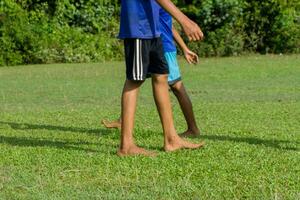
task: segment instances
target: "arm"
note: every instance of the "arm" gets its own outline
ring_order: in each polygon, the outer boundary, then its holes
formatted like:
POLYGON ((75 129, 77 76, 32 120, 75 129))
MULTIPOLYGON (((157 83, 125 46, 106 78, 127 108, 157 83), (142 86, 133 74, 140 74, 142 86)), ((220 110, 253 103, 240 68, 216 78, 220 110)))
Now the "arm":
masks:
POLYGON ((195 41, 202 40, 204 36, 200 28, 196 23, 191 20, 185 15, 173 4, 171 0, 156 0, 161 6, 163 8, 172 15, 172 17, 178 21, 182 28, 185 33, 190 41, 195 41))
POLYGON ((189 50, 188 49, 188 47, 187 46, 178 32, 173 25, 172 30, 172 31, 174 39, 179 46, 182 50, 183 51, 189 50))
POLYGON ((191 51, 187 46, 180 35, 174 27, 173 25, 172 30, 172 31, 174 38, 174 39, 178 45, 179 45, 182 50, 184 54, 184 56, 188 63, 191 64, 193 63, 194 64, 198 63, 198 55, 191 51))

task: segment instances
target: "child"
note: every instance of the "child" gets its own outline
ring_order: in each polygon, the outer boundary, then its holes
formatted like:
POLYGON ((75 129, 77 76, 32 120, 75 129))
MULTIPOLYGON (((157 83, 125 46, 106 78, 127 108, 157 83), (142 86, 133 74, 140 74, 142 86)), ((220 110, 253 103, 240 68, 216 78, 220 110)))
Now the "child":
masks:
POLYGON ((122 0, 120 30, 119 38, 124 39, 126 66, 126 79, 122 93, 121 110, 121 143, 117 154, 120 156, 133 155, 153 155, 153 153, 139 147, 134 143, 133 134, 134 120, 137 98, 139 89, 148 74, 152 74, 152 81, 153 93, 158 112, 161 120, 164 136, 164 147, 165 151, 173 151, 184 148, 194 149, 202 147, 205 143, 195 144, 191 143, 180 138, 177 134, 175 129, 173 120, 170 100, 168 92, 168 87, 167 80, 169 71, 167 63, 164 56, 159 27, 159 11, 160 7, 157 5, 156 1, 176 19, 181 25, 184 31, 190 39, 195 41, 203 38, 203 34, 197 24, 196 24, 189 19, 169 0, 122 0))
MULTIPOLYGON (((174 43, 174 39, 178 44, 181 48, 188 63, 198 63, 198 56, 194 52, 190 51, 186 45, 181 37, 176 30, 172 25, 172 18, 170 14, 166 12, 163 8, 160 8, 159 14, 160 24, 160 28, 163 46, 164 48, 164 55, 167 61, 169 68, 168 84, 175 95, 180 105, 186 120, 188 129, 180 136, 199 136, 200 132, 196 124, 191 102, 181 79, 180 71, 178 65, 176 55, 177 55, 176 51, 176 47, 174 43)), ((103 120, 103 124, 108 128, 121 128, 121 119, 111 122, 103 120)))

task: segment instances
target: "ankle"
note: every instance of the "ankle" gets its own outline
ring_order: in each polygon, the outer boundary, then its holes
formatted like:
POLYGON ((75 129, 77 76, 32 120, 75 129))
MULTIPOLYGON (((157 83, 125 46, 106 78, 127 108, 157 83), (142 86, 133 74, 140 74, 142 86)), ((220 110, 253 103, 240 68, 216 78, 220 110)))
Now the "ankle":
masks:
POLYGON ((182 140, 181 139, 176 133, 176 135, 170 136, 165 138, 165 145, 172 145, 178 142, 178 140, 182 140))
POLYGON ((137 146, 133 143, 123 143, 121 144, 119 149, 123 151, 126 151, 136 147, 137 146))
POLYGON ((200 132, 199 128, 195 126, 196 127, 188 127, 187 132, 188 132, 197 133, 195 134, 199 133, 200 133, 200 132))

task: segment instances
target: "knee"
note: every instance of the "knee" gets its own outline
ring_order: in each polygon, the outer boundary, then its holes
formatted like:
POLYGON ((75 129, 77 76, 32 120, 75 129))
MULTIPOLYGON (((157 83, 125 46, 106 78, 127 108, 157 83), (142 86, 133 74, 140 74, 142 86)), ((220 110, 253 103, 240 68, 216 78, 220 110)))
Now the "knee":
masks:
POLYGON ((182 92, 182 85, 178 83, 176 83, 170 86, 170 87, 172 91, 174 94, 175 95, 177 96, 178 95, 182 92))
POLYGON ((142 85, 144 81, 140 81, 126 80, 124 86, 124 88, 129 89, 134 89, 138 88, 142 85))

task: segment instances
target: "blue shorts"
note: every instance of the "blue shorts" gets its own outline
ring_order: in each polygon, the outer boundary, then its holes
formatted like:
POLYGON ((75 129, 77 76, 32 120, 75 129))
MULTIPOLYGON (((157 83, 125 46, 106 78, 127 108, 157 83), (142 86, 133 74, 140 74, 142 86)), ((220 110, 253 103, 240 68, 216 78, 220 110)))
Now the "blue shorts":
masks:
POLYGON ((181 76, 179 66, 177 60, 177 52, 175 51, 173 52, 165 52, 164 55, 166 59, 169 68, 168 83, 170 85, 172 85, 181 80, 181 76))

